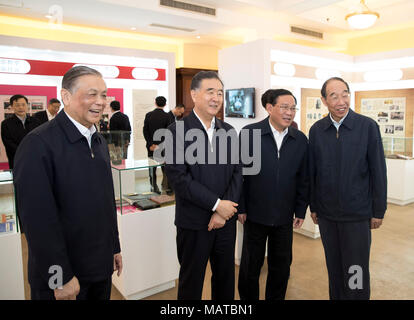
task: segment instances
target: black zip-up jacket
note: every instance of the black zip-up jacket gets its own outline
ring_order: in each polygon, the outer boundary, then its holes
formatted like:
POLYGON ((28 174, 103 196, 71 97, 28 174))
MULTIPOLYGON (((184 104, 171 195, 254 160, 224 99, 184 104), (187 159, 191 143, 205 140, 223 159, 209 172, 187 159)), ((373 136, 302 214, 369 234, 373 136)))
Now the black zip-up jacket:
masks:
POLYGON ((253 155, 256 161, 260 160, 261 167, 258 175, 243 175, 243 192, 240 202, 239 213, 247 213, 247 219, 253 222, 271 226, 285 225, 293 222, 293 216, 304 219, 309 200, 308 148, 308 142, 306 136, 295 128, 289 127, 287 134, 283 140, 279 151, 278 149, 269 122, 269 116, 262 121, 246 126, 241 130, 249 130, 249 142, 247 146, 241 135, 241 148, 249 147, 250 156, 254 150, 252 136, 255 129, 261 130, 261 152, 257 155, 253 155))
MULTIPOLYGON (((175 192, 176 207, 175 224, 178 227, 193 230, 206 230, 213 213, 212 209, 218 198, 222 200, 229 200, 237 203, 240 196, 242 185, 242 168, 239 161, 232 161, 232 143, 239 143, 238 141, 232 142, 230 138, 223 140, 217 139, 215 147, 215 163, 209 163, 211 146, 207 134, 202 124, 193 111, 181 121, 175 122, 168 127, 172 134, 173 139, 170 143, 174 148, 166 148, 166 155, 167 161, 165 168, 168 180, 175 192), (197 163, 189 163, 186 156, 189 152, 197 158, 197 163), (221 163, 220 158, 226 153, 226 163, 221 163), (169 163, 170 151, 173 156, 173 163, 169 163), (191 134, 198 132, 202 133, 200 138, 191 134), (228 143, 224 147, 224 142, 228 143), (197 146, 200 148, 192 149, 197 146), (202 153, 197 155, 198 151, 202 153)), ((215 123, 215 132, 213 136, 213 142, 216 138, 219 130, 229 133, 235 129, 228 124, 216 118, 215 123)), ((237 139, 237 134, 234 130, 234 135, 237 139)), ((235 214, 232 219, 237 219, 235 214)))
POLYGON ((311 127, 309 135, 309 143, 310 147, 309 162, 311 182, 311 199, 310 210, 319 216, 335 221, 358 221, 368 219, 373 217, 383 219, 387 206, 387 183, 386 166, 382 141, 378 125, 372 119, 349 110, 348 114, 337 131, 329 116, 318 121, 311 127))
POLYGON ((49 270, 50 266, 61 266, 63 285, 76 276, 80 282, 98 282, 110 278, 113 272, 113 255, 120 252, 113 184, 108 148, 105 139, 97 132, 92 135, 90 148, 86 139, 62 110, 54 119, 40 126, 28 134, 22 141, 16 153, 15 166, 13 173, 18 211, 29 247, 28 276, 31 287, 38 289, 47 289, 51 274, 49 270))

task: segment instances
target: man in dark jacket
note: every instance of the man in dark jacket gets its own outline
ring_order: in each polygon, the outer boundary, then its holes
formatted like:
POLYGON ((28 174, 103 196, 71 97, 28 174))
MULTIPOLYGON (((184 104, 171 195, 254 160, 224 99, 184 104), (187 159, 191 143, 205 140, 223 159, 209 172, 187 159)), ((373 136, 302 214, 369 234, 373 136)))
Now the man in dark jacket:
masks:
POLYGON ((292 253, 293 228, 298 228, 302 226, 309 201, 308 146, 306 135, 291 126, 296 110, 296 99, 290 91, 283 89, 269 89, 263 95, 261 101, 269 116, 263 120, 245 127, 241 130, 249 132, 249 145, 241 146, 249 149, 249 155, 254 151, 252 134, 253 130, 261 130, 260 151, 261 171, 256 175, 244 175, 243 190, 239 210, 239 221, 244 224, 243 244, 238 285, 241 300, 259 300, 259 278, 265 255, 266 241, 268 245, 268 271, 265 300, 284 300, 289 277, 292 253))
POLYGON ((309 134, 311 197, 310 208, 313 221, 318 224, 325 252, 329 281, 329 289, 330 299, 370 299, 370 290, 369 260, 371 241, 371 229, 380 228, 387 206, 387 185, 386 166, 382 141, 378 125, 370 118, 360 115, 349 109, 350 101, 350 92, 348 84, 341 78, 334 77, 326 81, 321 89, 322 101, 328 108, 329 115, 315 123, 311 128, 309 134))
POLYGON ((53 119, 57 114, 59 111, 61 104, 59 100, 55 98, 51 98, 53 99, 50 99, 46 110, 37 112, 32 116, 35 118, 39 121, 40 124, 42 124, 53 119))
MULTIPOLYGON (((224 141, 217 136, 221 134, 233 133, 238 145, 237 134, 231 126, 214 117, 223 105, 223 85, 217 74, 211 71, 201 71, 194 76, 191 83, 191 95, 194 102, 194 110, 182 120, 172 124, 169 128, 172 132, 173 162, 166 164, 167 176, 175 191, 176 199, 176 207, 175 224, 177 228, 177 252, 180 268, 178 290, 178 299, 191 300, 201 300, 206 267, 209 259, 212 271, 211 286, 213 300, 233 300, 235 275, 234 258, 236 231, 236 208, 240 195, 242 184, 241 166, 239 162, 231 163, 231 143, 227 143, 227 148, 219 149, 224 141), (197 159, 189 159, 195 154, 189 150, 194 151, 193 147, 197 147, 197 159), (193 139, 186 139, 184 143, 184 136, 188 134, 193 139), (220 161, 222 156, 227 156, 224 161, 220 161)), ((167 162, 169 156, 167 147, 166 152, 167 162)))
POLYGON ((121 147, 122 151, 122 158, 127 158, 127 152, 130 141, 131 129, 130 122, 128 116, 120 111, 120 102, 115 100, 110 103, 111 109, 113 113, 110 119, 109 125, 109 129, 111 134, 112 141, 115 146, 121 147))
POLYGON ((62 300, 75 299, 110 299, 111 279, 114 270, 118 270, 118 277, 122 270, 122 265, 112 178, 108 148, 104 138, 97 132, 94 125, 101 117, 106 101, 106 85, 99 71, 83 66, 78 66, 69 70, 63 77, 61 91, 64 108, 54 119, 32 131, 22 142, 17 152, 14 173, 14 182, 19 213, 27 239, 29 252, 28 273, 32 299, 62 300))
MULTIPOLYGON (((147 113, 144 120, 143 134, 146 141, 146 146, 148 153, 148 157, 152 159, 154 151, 162 141, 154 141, 153 138, 155 132, 159 129, 167 128, 170 124, 170 120, 168 114, 163 110, 166 104, 166 98, 162 96, 158 96, 155 100, 155 104, 156 108, 152 111, 147 113)), ((158 187, 157 182, 156 171, 157 167, 152 167, 154 168, 149 168, 149 174, 151 187, 151 191, 161 193, 158 187)), ((165 170, 164 166, 161 167, 163 174, 162 187, 167 193, 171 192, 169 187, 167 178, 165 174, 165 170)))
POLYGON ((25 96, 17 94, 10 98, 10 105, 14 112, 14 115, 2 121, 1 126, 1 136, 6 152, 8 159, 10 169, 13 169, 14 165, 14 158, 18 147, 23 138, 32 130, 40 124, 37 119, 27 115, 28 105, 28 100, 25 96))
POLYGON ((114 131, 131 131, 131 128, 128 116, 121 112, 120 109, 120 102, 115 100, 110 103, 110 106, 113 113, 110 120, 109 126, 109 130, 114 131))

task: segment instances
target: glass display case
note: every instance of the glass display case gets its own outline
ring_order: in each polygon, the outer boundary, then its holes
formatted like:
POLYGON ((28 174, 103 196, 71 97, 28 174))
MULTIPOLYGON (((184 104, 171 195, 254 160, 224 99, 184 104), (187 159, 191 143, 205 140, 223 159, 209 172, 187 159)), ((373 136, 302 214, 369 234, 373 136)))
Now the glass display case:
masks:
POLYGON ((156 208, 167 206, 175 203, 174 195, 162 188, 163 172, 162 168, 164 165, 159 163, 151 158, 137 160, 133 159, 126 159, 119 161, 112 161, 112 170, 114 185, 115 199, 118 213, 122 215, 124 214, 133 213, 156 208), (155 189, 151 182, 154 178, 154 173, 157 181, 155 189))
POLYGON ((122 161, 123 159, 127 159, 128 155, 128 149, 130 144, 131 136, 131 132, 127 131, 102 131, 100 132, 105 139, 108 145, 109 153, 110 153, 111 161, 118 163, 122 161))
POLYGON ((22 248, 22 243, 16 211, 12 171, 0 171, 0 300, 25 300, 23 269, 22 248))
POLYGON ((1 171, 0 174, 0 237, 10 234, 14 234, 19 232, 19 227, 18 220, 16 216, 15 203, 13 183, 13 179, 11 171, 1 171))
POLYGON ((175 240, 176 236, 176 228, 174 224, 175 210, 175 199, 173 194, 166 194, 166 190, 162 189, 162 164, 148 158, 139 160, 125 159, 112 161, 112 171, 117 209, 118 228, 124 267, 123 271, 120 277, 113 275, 113 283, 120 293, 127 299, 140 299, 171 288, 175 286, 175 281, 178 277, 179 265, 176 254, 175 240), (152 171, 156 172, 158 186, 161 192, 155 192, 149 176, 152 171))
POLYGON ((383 137, 382 139, 383 143, 384 151, 386 158, 395 159, 411 159, 413 156, 413 146, 414 140, 413 138, 395 137, 383 137))

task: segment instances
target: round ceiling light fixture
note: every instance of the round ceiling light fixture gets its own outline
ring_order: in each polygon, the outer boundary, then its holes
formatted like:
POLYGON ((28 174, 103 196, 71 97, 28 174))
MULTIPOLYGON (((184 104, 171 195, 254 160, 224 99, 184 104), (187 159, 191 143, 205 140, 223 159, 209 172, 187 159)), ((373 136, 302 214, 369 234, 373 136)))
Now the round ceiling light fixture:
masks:
POLYGON ((348 23, 351 28, 356 29, 366 29, 374 25, 374 24, 379 17, 380 15, 376 12, 370 10, 365 3, 365 0, 361 0, 358 8, 353 12, 347 15, 346 15, 345 19, 348 23))

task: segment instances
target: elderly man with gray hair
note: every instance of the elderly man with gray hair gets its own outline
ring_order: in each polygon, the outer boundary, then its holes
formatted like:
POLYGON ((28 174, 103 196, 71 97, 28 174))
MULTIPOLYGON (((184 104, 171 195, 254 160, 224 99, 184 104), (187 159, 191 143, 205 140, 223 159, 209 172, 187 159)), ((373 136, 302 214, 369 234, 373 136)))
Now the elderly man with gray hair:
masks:
POLYGON ((32 300, 69 300, 110 299, 111 279, 114 269, 120 275, 122 268, 113 186, 108 148, 104 138, 96 130, 94 124, 99 121, 106 103, 107 88, 101 74, 95 70, 81 65, 70 70, 63 76, 61 93, 64 109, 54 119, 37 128, 27 135, 20 145, 15 158, 14 181, 18 210, 27 239, 29 252, 28 273, 32 300))

